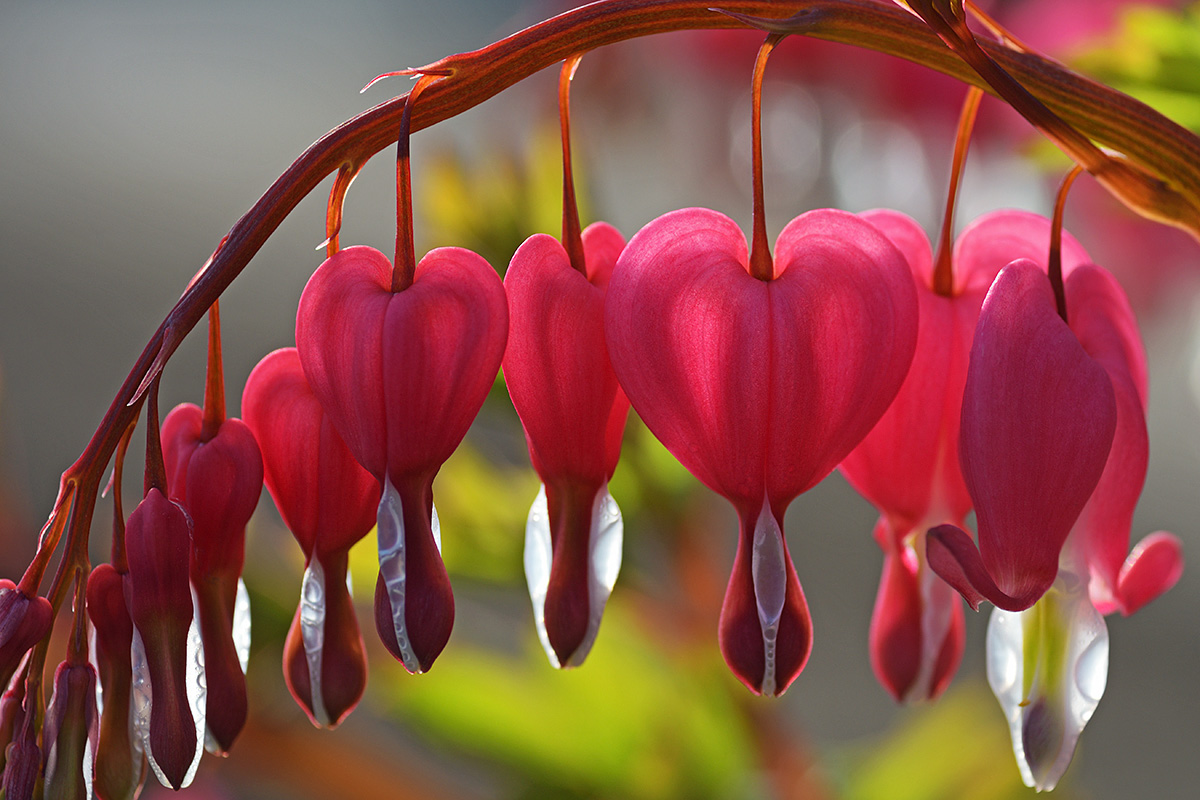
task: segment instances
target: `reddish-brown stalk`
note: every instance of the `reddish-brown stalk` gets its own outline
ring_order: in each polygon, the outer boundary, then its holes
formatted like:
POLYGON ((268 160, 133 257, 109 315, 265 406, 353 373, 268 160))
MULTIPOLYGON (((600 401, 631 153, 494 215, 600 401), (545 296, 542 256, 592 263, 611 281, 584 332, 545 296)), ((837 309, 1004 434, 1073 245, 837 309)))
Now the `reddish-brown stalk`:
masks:
POLYGON ((87 664, 89 660, 89 651, 87 617, 86 610, 86 586, 88 571, 80 567, 76 567, 74 573, 75 577, 74 610, 74 626, 68 646, 68 663, 74 666, 81 666, 87 664))
POLYGON ((342 225, 342 217, 345 197, 358 172, 361 165, 348 161, 340 166, 329 196, 326 213, 326 239, 324 243, 326 250, 326 258, 330 258, 339 251, 339 236, 342 225))
POLYGON ((123 511, 122 489, 124 461, 132 435, 136 427, 136 416, 126 429, 118 445, 115 457, 111 483, 113 498, 113 532, 110 555, 111 564, 118 573, 127 573, 128 569, 125 546, 125 521, 123 511))
POLYGON ((759 280, 770 281, 775 277, 772 257, 766 229, 763 181, 761 115, 761 92, 766 63, 773 49, 787 34, 769 33, 758 52, 752 77, 752 166, 753 226, 749 262, 750 274, 759 280))
POLYGON ((436 79, 443 77, 445 73, 433 72, 419 74, 405 101, 397 143, 396 180, 397 207, 396 212, 396 245, 391 288, 392 293, 403 291, 413 283, 417 261, 414 240, 413 211, 412 207, 410 149, 412 110, 420 93, 436 79))
POLYGON ((1061 247, 1064 210, 1067 197, 1075 180, 1084 169, 1077 165, 1069 171, 1059 188, 1052 218, 1050 244, 1048 260, 1048 274, 1054 292, 1058 314, 1064 322, 1068 322, 1062 266, 1061 247))
POLYGON ((225 398, 219 311, 219 302, 215 300, 209 310, 209 328, 205 394, 200 441, 205 442, 211 441, 217 434, 226 417, 225 398))
POLYGON ((573 175, 570 142, 570 86, 581 59, 582 55, 574 55, 564 60, 560 73, 559 88, 559 109, 562 146, 563 180, 562 244, 567 253, 571 266, 586 277, 586 263, 581 234, 581 225, 578 210, 573 175))
MULTIPOLYGON (((411 131, 424 129, 469 109, 540 70, 573 55, 628 39, 676 30, 761 27, 748 16, 776 15, 773 24, 788 26, 786 31, 869 48, 914 61, 968 83, 989 88, 962 56, 950 50, 922 21, 902 7, 868 0, 761 0, 725 4, 724 9, 742 17, 713 12, 710 0, 611 0, 586 5, 532 26, 477 51, 450 56, 430 66, 449 73, 426 91, 422 104, 411 112, 411 131)), ((67 526, 67 553, 55 579, 68 580, 63 566, 86 558, 87 533, 104 470, 126 428, 133 422, 148 387, 189 332, 301 200, 345 163, 361 164, 395 140, 395 132, 408 97, 402 95, 377 105, 336 127, 303 152, 236 223, 149 340, 79 458, 63 473, 56 505, 39 541, 39 550, 20 585, 37 589, 46 565, 67 526)), ((1020 52, 998 43, 982 42, 977 45, 1040 100, 1084 134, 1120 152, 1151 173, 1132 176, 1151 194, 1164 188, 1185 201, 1175 223, 1200 205, 1200 138, 1136 100, 1079 75, 1035 53, 1020 52)))
POLYGON ((160 378, 156 377, 152 382, 147 397, 148 412, 147 421, 144 484, 144 493, 148 494, 152 489, 158 489, 164 496, 168 495, 168 486, 163 453, 161 443, 158 397, 160 378))
POLYGON ((976 116, 984 92, 977 87, 969 87, 959 118, 947 198, 935 261, 932 287, 935 293, 947 297, 953 296, 953 221, 958 192, 976 116))

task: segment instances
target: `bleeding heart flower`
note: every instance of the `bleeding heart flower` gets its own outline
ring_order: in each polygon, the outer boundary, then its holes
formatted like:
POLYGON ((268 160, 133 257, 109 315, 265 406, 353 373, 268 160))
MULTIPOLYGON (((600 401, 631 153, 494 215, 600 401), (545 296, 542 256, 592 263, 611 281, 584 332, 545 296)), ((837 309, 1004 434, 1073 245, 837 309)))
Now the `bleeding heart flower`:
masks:
POLYGON ((994 609, 987 636, 989 681, 1009 721, 1014 750, 1025 783, 1040 790, 1053 789, 1069 765, 1079 738, 1106 688, 1109 646, 1104 614, 1119 610, 1127 615, 1175 584, 1182 571, 1182 547, 1177 537, 1161 531, 1148 536, 1127 556, 1132 514, 1143 485, 1148 461, 1148 440, 1144 416, 1146 385, 1145 355, 1132 312, 1123 290, 1109 273, 1091 263, 1073 267, 1064 283, 1070 327, 1089 356, 1102 366, 1112 385, 1116 415, 1115 435, 1100 480, 1072 528, 1059 559, 1058 574, 1049 591, 1030 608, 1021 612, 994 609))
POLYGON ((259 448, 250 429, 240 419, 223 419, 215 431, 206 430, 204 411, 194 404, 183 404, 170 411, 162 425, 162 441, 170 496, 187 510, 193 524, 189 573, 197 598, 197 615, 205 653, 206 723, 210 748, 219 753, 227 753, 245 723, 247 711, 245 674, 249 632, 243 623, 249 623, 248 595, 241 581, 246 527, 258 503, 263 483, 263 466, 259 448))
MULTIPOLYGON (((917 347, 909 374, 887 413, 839 467, 850 483, 881 512, 874 534, 885 556, 870 632, 871 663, 878 679, 899 701, 937 697, 949 683, 961 659, 964 643, 964 617, 958 595, 930 570, 925 557, 925 533, 930 528, 947 522, 962 527, 972 506, 958 463, 959 422, 970 348, 983 300, 998 271, 1011 259, 1046 253, 1050 236, 1047 219, 1020 211, 993 212, 969 225, 956 242, 951 259, 953 283, 949 295, 937 293, 930 245, 919 224, 897 211, 879 210, 862 214, 905 254, 916 285, 920 320, 917 347)), ((1068 235, 1064 249, 1068 265, 1086 262, 1086 253, 1068 235)))
POLYGON ((544 233, 531 237, 516 251, 504 279, 511 325, 503 364, 506 385, 525 431, 532 462, 544 484, 531 512, 526 534, 525 564, 538 630, 548 657, 556 666, 580 665, 594 643, 604 607, 619 569, 622 533, 620 511, 606 489, 618 460, 629 403, 613 371, 604 338, 604 298, 613 268, 626 243, 617 230, 606 223, 592 224, 582 234, 587 276, 574 269, 562 244, 544 233))
POLYGON ((453 623, 454 605, 450 582, 440 558, 439 534, 435 533, 432 494, 433 477, 463 438, 493 383, 504 352, 507 329, 507 301, 499 277, 480 256, 460 248, 439 248, 428 253, 416 267, 413 284, 398 292, 392 292, 392 264, 382 253, 367 247, 350 247, 327 259, 308 282, 298 308, 296 338, 303 369, 314 394, 358 461, 384 486, 377 519, 381 568, 376 590, 376 625, 385 644, 410 672, 426 671, 447 642, 453 623))
POLYGON ((794 219, 779 236, 772 280, 758 280, 749 273, 746 239, 733 220, 708 209, 685 209, 655 219, 634 236, 618 261, 607 297, 606 332, 614 368, 632 404, 655 435, 702 482, 731 501, 739 514, 740 536, 719 630, 720 647, 733 672, 755 693, 780 694, 802 670, 811 648, 811 619, 783 537, 781 523, 789 502, 825 477, 873 427, 896 394, 910 365, 917 334, 917 308, 913 283, 903 256, 878 230, 856 216, 833 210, 813 211, 794 219))
POLYGON ((287 686, 315 726, 336 727, 360 701, 367 679, 366 653, 348 587, 348 550, 372 529, 380 496, 380 483, 355 460, 307 384, 296 348, 285 348, 269 354, 254 368, 246 382, 242 402, 244 416, 260 445, 264 458, 265 482, 284 521, 302 547, 306 562, 300 602, 285 641, 283 666, 287 686))
POLYGON ((191 521, 183 507, 172 501, 157 488, 150 488, 128 520, 125 540, 129 571, 124 577, 124 593, 134 628, 133 665, 136 722, 152 767, 161 782, 177 789, 190 783, 199 760, 204 707, 197 704, 202 665, 194 662, 189 630, 193 621, 193 605, 189 577, 191 521))

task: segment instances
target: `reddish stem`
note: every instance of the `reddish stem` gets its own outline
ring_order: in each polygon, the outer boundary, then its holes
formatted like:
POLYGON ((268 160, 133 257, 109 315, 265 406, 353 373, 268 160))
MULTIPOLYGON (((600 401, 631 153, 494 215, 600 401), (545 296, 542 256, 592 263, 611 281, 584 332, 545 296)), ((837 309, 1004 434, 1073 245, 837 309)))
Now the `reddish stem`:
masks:
POLYGON ((345 197, 359 170, 360 165, 348 160, 338 168, 338 173, 334 181, 327 204, 326 219, 326 258, 330 258, 339 251, 339 236, 342 225, 342 218, 345 197))
POLYGON ((413 108, 420 93, 433 81, 444 76, 440 74, 420 74, 406 98, 400 124, 400 130, 397 141, 396 188, 397 198, 396 247, 391 289, 393 293, 403 291, 413 283, 417 261, 415 248, 411 188, 410 144, 413 108))
POLYGON ((74 625, 71 638, 68 646, 68 663, 74 666, 81 666, 88 663, 89 655, 87 628, 86 599, 86 578, 89 571, 79 567, 75 567, 74 625))
POLYGON ((586 277, 587 273, 573 175, 570 139, 570 85, 582 57, 580 53, 564 60, 560 73, 559 88, 559 108, 562 145, 563 178, 562 244, 568 255, 571 266, 586 277))
POLYGON ((158 489, 164 496, 168 495, 167 480, 163 453, 161 444, 158 397, 160 379, 156 377, 152 382, 147 396, 148 408, 144 481, 144 493, 148 494, 152 489, 158 489))
POLYGON ((935 293, 947 297, 953 296, 953 219, 958 192, 976 116, 983 93, 978 87, 970 87, 965 98, 959 120, 948 191, 937 255, 935 261, 932 287, 935 293))
POLYGON ((1075 180, 1084 169, 1077 164, 1066 175, 1058 191, 1052 219, 1050 245, 1048 261, 1048 274, 1054 292, 1058 314, 1064 322, 1068 321, 1062 265, 1061 248, 1063 220, 1066 199, 1075 180))
POLYGON ((209 310, 209 330, 205 396, 200 437, 200 442, 207 442, 215 438, 226 417, 226 413, 219 311, 219 302, 215 300, 209 310))
POLYGON ((784 34, 770 33, 758 51, 752 78, 752 156, 753 228, 749 261, 751 275, 759 280, 770 281, 775 277, 772 257, 766 229, 763 178, 761 118, 761 92, 766 63, 775 46, 784 38, 784 34))
POLYGON ((118 445, 115 457, 112 481, 114 519, 110 558, 112 565, 117 572, 123 574, 128 572, 128 565, 125 547, 125 521, 123 511, 122 486, 124 461, 132 435, 136 427, 136 416, 126 429, 118 445))

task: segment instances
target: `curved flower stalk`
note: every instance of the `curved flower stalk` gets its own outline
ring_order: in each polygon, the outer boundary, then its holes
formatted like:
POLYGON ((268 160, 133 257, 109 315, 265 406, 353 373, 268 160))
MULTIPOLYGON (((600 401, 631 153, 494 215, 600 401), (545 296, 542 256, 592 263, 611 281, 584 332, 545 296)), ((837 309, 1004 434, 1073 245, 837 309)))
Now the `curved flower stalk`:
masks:
POLYGON ((888 407, 907 373, 918 333, 915 290, 902 254, 872 225, 853 215, 833 210, 815 210, 793 220, 778 237, 773 278, 761 281, 750 274, 745 236, 731 219, 707 209, 685 209, 656 218, 633 237, 618 261, 609 289, 605 323, 613 366, 631 402, 653 433, 700 481, 729 500, 739 513, 740 529, 737 552, 722 611, 720 638, 722 653, 737 676, 755 693, 781 694, 803 668, 811 648, 811 622, 807 605, 783 538, 782 521, 789 502, 825 477, 862 439, 888 407))
POLYGON ((349 592, 348 550, 371 530, 380 498, 380 483, 357 463, 309 388, 295 347, 271 352, 259 362, 247 380, 242 400, 243 415, 259 442, 264 458, 265 483, 284 521, 305 554, 305 572, 300 601, 285 642, 283 668, 287 686, 314 725, 334 728, 351 712, 361 698, 367 679, 367 663, 364 645, 349 592))

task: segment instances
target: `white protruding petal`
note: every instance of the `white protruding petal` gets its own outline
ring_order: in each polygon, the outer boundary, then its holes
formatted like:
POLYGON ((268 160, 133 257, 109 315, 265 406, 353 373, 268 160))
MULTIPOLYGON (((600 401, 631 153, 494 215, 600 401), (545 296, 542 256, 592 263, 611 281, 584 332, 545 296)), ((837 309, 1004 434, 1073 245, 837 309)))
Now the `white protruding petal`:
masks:
MULTIPOLYGON (((419 673, 421 669, 408 636, 405 615, 406 568, 405 563, 405 532, 401 497, 389 479, 385 479, 377 516, 378 549, 380 570, 391 605, 395 635, 403 664, 410 673, 419 673)), ((440 533, 438 524, 433 523, 434 537, 440 549, 440 533)))
POLYGON ((1061 572, 1053 587, 1034 607, 1018 613, 994 609, 987 632, 987 669, 989 682, 1008 720, 1016 759, 1025 784, 1040 791, 1053 789, 1071 762, 1080 734, 1093 714, 1106 687, 1108 662, 1108 635, 1105 623, 1088 598, 1086 582, 1071 573, 1061 572), (1036 671, 1032 676, 1024 675, 1027 663, 1036 671), (1033 748, 1045 747, 1051 746, 1039 754, 1033 748), (1061 664, 1060 669, 1046 668, 1056 663, 1061 664))
POLYGON ((589 558, 588 583, 589 617, 586 633, 566 664, 561 664, 548 638, 545 625, 545 602, 553 557, 548 504, 543 484, 529 512, 526 527, 524 566, 538 635, 548 659, 553 667, 580 666, 590 652, 597 636, 605 607, 620 570, 623 550, 623 522, 621 511, 605 485, 598 490, 593 501, 589 533, 589 558))
POLYGON ((243 674, 247 672, 251 641, 251 614, 249 596, 244 582, 240 576, 237 582, 237 589, 232 624, 232 633, 239 662, 243 674))
POLYGON ((156 762, 150 747, 149 732, 152 704, 152 688, 148 664, 142 639, 136 625, 132 632, 131 655, 132 683, 131 690, 131 702, 132 710, 131 719, 135 732, 135 738, 141 749, 146 755, 154 773, 162 785, 170 786, 156 762))
POLYGON ((552 666, 556 668, 561 666, 554 650, 549 641, 545 625, 544 608, 553 557, 547 499, 543 483, 527 517, 524 550, 524 567, 538 635, 544 650, 552 666))
POLYGON ((761 687, 761 694, 769 696, 774 696, 776 685, 776 644, 779 626, 786 597, 787 571, 784 544, 781 530, 771 511, 769 501, 764 500, 763 508, 756 522, 752 550, 752 577, 764 646, 764 672, 761 687))
POLYGON ((305 570, 302 581, 300 605, 300 627, 308 671, 313 715, 320 725, 327 726, 331 723, 323 701, 322 678, 323 674, 322 663, 326 609, 325 578, 322 566, 317 558, 313 557, 305 570))

